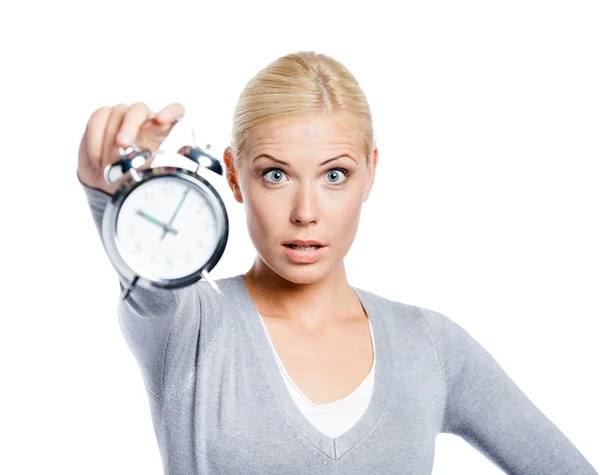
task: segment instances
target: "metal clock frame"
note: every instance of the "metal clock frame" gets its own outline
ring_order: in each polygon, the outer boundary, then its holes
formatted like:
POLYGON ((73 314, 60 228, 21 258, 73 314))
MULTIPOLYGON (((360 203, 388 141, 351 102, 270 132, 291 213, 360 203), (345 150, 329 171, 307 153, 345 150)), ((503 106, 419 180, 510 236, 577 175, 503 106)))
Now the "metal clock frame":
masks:
POLYGON ((219 194, 208 180, 197 173, 183 168, 170 166, 161 166, 141 170, 131 167, 124 180, 107 204, 103 221, 102 232, 104 244, 108 255, 111 261, 123 278, 129 280, 129 285, 122 296, 125 300, 136 285, 149 289, 157 288, 170 289, 176 289, 190 285, 203 278, 209 282, 215 291, 222 294, 208 276, 209 272, 215 267, 223 255, 229 237, 229 226, 226 208, 219 194), (120 254, 116 244, 119 238, 116 228, 119 213, 122 205, 130 193, 147 182, 164 176, 168 176, 189 182, 206 195, 215 213, 217 221, 217 233, 220 237, 214 252, 204 265, 195 272, 184 277, 173 279, 162 279, 155 276, 141 276, 129 266, 120 254))

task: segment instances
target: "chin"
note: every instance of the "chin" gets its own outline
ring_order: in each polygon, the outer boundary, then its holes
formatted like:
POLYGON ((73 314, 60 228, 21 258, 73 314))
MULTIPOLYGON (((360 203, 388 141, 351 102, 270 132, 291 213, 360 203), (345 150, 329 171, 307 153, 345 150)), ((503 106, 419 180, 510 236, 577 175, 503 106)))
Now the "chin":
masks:
POLYGON ((330 260, 324 259, 318 261, 310 264, 304 264, 289 262, 285 256, 268 256, 259 255, 263 265, 267 267, 273 272, 278 275, 283 279, 295 284, 311 284, 316 283, 324 279, 332 273, 337 270, 342 261, 338 262, 335 266, 331 266, 330 260))
POLYGON ((281 272, 277 272, 281 277, 295 284, 312 284, 321 281, 330 273, 321 267, 317 269, 314 263, 309 266, 290 266, 281 270, 281 272))

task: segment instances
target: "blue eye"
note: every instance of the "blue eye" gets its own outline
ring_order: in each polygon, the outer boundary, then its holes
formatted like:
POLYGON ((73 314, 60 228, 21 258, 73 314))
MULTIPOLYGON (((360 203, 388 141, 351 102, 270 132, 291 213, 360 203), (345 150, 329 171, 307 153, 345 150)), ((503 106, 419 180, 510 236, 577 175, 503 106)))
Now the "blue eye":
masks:
MULTIPOLYGON (((280 178, 282 179, 285 176, 282 170, 278 168, 268 168, 262 172, 263 181, 267 184, 274 184, 281 183, 280 178), (276 180, 267 179, 266 175, 273 172, 272 176, 276 180)), ((335 178, 339 177, 339 172, 341 172, 346 178, 350 175, 349 171, 343 168, 333 168, 327 171, 327 176, 335 178)), ((329 184, 336 186, 342 186, 347 180, 342 180, 344 181, 334 183, 334 182, 329 181, 329 184)))
MULTIPOLYGON (((327 174, 329 177, 334 176, 340 176, 338 172, 340 172, 346 177, 348 177, 349 173, 346 169, 340 168, 335 168, 328 171, 327 174)), ((341 181, 343 182, 333 183, 332 184, 336 186, 341 186, 346 180, 341 181)))
MULTIPOLYGON (((280 176, 283 177, 283 172, 279 169, 274 168, 270 168, 265 170, 262 175, 264 180, 264 178, 268 173, 275 172, 274 177, 276 176, 280 176)), ((270 182, 274 183, 278 183, 281 181, 275 180, 276 181, 266 179, 265 181, 268 183, 270 182)))

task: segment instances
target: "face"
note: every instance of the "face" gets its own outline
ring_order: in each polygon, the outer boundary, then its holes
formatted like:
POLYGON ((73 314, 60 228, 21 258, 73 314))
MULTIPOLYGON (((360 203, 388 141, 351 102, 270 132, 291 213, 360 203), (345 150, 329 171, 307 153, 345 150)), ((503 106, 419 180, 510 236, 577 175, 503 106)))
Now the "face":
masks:
POLYGON ((296 283, 307 283, 319 281, 337 269, 343 269, 342 262, 356 236, 362 204, 366 200, 373 185, 379 150, 374 150, 368 165, 358 134, 350 125, 325 115, 308 118, 281 120, 256 128, 252 142, 242 158, 239 170, 235 169, 229 146, 224 154, 229 184, 237 201, 244 204, 250 237, 258 253, 256 265, 265 266, 287 280, 296 283), (291 257, 283 243, 294 239, 319 241, 325 246, 318 250, 318 259, 310 263, 296 261, 291 257))

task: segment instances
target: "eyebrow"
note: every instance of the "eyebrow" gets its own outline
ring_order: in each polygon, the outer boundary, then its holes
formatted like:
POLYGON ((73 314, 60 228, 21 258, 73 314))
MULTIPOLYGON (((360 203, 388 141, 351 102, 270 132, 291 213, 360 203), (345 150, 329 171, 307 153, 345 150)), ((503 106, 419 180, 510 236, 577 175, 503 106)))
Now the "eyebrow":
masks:
MULTIPOLYGON (((261 158, 267 158, 286 166, 290 166, 291 165, 287 162, 283 161, 273 157, 272 156, 265 153, 259 155, 253 159, 253 162, 258 159, 261 158)), ((321 163, 319 166, 322 166, 328 163, 340 158, 345 157, 349 158, 356 162, 354 158, 347 154, 343 154, 336 157, 327 160, 321 163)))

